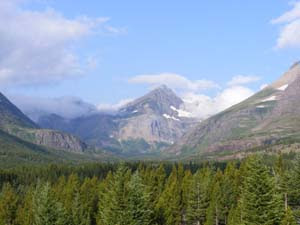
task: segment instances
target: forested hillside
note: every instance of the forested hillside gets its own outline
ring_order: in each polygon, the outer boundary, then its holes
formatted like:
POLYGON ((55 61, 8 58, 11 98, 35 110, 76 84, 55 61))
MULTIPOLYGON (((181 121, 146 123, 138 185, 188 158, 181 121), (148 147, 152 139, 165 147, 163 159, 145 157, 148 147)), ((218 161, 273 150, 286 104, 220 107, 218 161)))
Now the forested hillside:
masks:
POLYGON ((276 159, 268 160, 260 156, 251 156, 242 162, 191 164, 152 163, 88 164, 78 166, 58 165, 52 165, 40 167, 25 167, 0 170, 0 184, 2 188, 0 196, 0 225, 12 224, 17 225, 67 225, 89 225, 93 224, 104 225, 138 225, 163 224, 170 225, 191 224, 220 225, 227 224, 231 225, 252 224, 293 225, 300 219, 300 160, 296 161, 290 160, 294 155, 277 156, 276 159))

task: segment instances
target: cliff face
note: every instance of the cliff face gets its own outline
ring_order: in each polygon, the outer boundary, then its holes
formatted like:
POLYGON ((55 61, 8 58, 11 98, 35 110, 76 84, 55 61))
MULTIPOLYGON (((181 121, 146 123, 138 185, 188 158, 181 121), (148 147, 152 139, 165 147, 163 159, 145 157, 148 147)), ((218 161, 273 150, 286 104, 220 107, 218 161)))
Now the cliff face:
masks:
POLYGON ((63 149, 71 152, 82 153, 84 152, 87 147, 87 145, 74 136, 64 133, 56 131, 50 130, 40 129, 35 132, 35 143, 37 144, 46 146, 57 149, 63 149))

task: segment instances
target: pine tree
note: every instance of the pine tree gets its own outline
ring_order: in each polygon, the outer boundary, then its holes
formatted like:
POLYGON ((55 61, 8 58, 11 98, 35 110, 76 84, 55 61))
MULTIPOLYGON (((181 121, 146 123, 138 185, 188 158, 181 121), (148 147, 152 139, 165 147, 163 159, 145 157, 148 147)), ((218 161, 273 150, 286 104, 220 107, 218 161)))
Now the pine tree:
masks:
POLYGON ((163 221, 161 221, 162 224, 171 225, 178 225, 181 223, 182 217, 181 219, 182 207, 182 196, 181 183, 179 182, 176 165, 174 165, 171 173, 168 179, 164 190, 160 197, 156 210, 161 210, 163 213, 163 221))
POLYGON ((259 158, 254 156, 249 158, 246 163, 246 173, 243 179, 243 183, 241 197, 241 214, 242 222, 246 225, 258 224, 267 225, 276 225, 280 223, 282 216, 283 208, 283 203, 278 195, 276 191, 274 180, 271 176, 267 168, 264 166, 259 158))
POLYGON ((190 193, 190 189, 193 178, 192 174, 190 170, 186 170, 184 176, 183 180, 182 181, 182 197, 183 213, 181 214, 185 214, 187 207, 189 199, 190 193))
POLYGON ((189 194, 187 206, 186 215, 187 223, 190 224, 203 224, 206 220, 207 209, 209 205, 209 189, 211 181, 211 173, 210 169, 204 169, 202 170, 197 172, 193 177, 190 188, 189 189, 189 194))
POLYGON ((16 216, 18 204, 18 199, 16 194, 14 190, 10 184, 9 183, 5 183, 3 187, 0 196, 0 225, 12 225, 16 224, 16 216))
POLYGON ((295 167, 292 171, 291 173, 286 173, 285 176, 285 180, 283 180, 283 184, 286 189, 288 204, 290 206, 294 213, 297 220, 300 220, 300 158, 298 157, 296 161, 296 163, 295 167))
POLYGON ((205 224, 206 225, 217 225, 221 224, 221 220, 224 221, 224 208, 222 204, 222 191, 221 187, 222 179, 222 172, 218 171, 215 176, 211 186, 209 187, 211 188, 210 199, 209 207, 207 210, 207 218, 205 224))
POLYGON ((160 209, 159 205, 159 201, 164 190, 165 189, 166 175, 165 169, 163 164, 160 164, 158 168, 154 170, 152 170, 151 177, 151 181, 146 188, 149 190, 147 190, 150 194, 150 198, 151 208, 154 208, 154 221, 158 224, 162 224, 164 220, 163 210, 160 209))
POLYGON ((22 204, 19 205, 17 213, 17 224, 24 225, 32 225, 34 220, 33 205, 33 197, 34 189, 35 188, 31 187, 27 189, 25 194, 24 195, 22 204))
POLYGON ((241 212, 241 207, 239 202, 236 207, 232 207, 229 212, 227 222, 226 224, 229 225, 244 225, 243 221, 242 223, 241 212))
POLYGON ((71 213, 71 221, 72 225, 89 225, 91 220, 89 213, 86 209, 82 207, 82 201, 81 197, 79 193, 76 193, 72 202, 73 203, 71 213))
POLYGON ((228 163, 224 172, 224 174, 221 183, 221 202, 223 218, 225 224, 227 224, 228 217, 229 215, 229 211, 237 206, 237 203, 239 191, 238 180, 237 171, 234 163, 228 163))
POLYGON ((43 184, 45 185, 38 184, 37 188, 34 194, 33 199, 34 225, 66 225, 70 224, 70 222, 66 213, 66 212, 61 203, 57 202, 57 200, 55 199, 50 187, 49 183, 43 184))
POLYGON ((97 224, 100 225, 126 225, 130 224, 130 218, 128 214, 128 183, 130 179, 130 172, 123 163, 118 169, 114 175, 107 181, 106 186, 102 190, 104 191, 100 193, 99 206, 99 210, 97 224))
POLYGON ((98 200, 99 202, 98 193, 99 186, 98 183, 98 179, 95 177, 91 178, 93 179, 87 178, 86 178, 80 188, 80 193, 81 199, 80 197, 81 203, 81 205, 83 209, 87 214, 87 218, 89 218, 91 224, 96 224, 96 214, 98 210, 98 200))
POLYGON ((131 179, 128 186, 129 186, 128 198, 128 208, 129 222, 131 222, 127 225, 148 225, 152 224, 153 210, 151 207, 150 202, 150 196, 145 187, 142 183, 142 180, 139 175, 137 171, 131 178, 131 179))
POLYGON ((295 225, 297 224, 294 216, 293 215, 292 210, 288 207, 282 220, 280 225, 295 225))
POLYGON ((74 204, 73 201, 75 198, 75 196, 80 197, 79 195, 80 183, 77 174, 71 174, 68 178, 68 179, 64 188, 61 190, 63 194, 61 201, 62 202, 64 207, 69 215, 72 214, 72 208, 74 204))

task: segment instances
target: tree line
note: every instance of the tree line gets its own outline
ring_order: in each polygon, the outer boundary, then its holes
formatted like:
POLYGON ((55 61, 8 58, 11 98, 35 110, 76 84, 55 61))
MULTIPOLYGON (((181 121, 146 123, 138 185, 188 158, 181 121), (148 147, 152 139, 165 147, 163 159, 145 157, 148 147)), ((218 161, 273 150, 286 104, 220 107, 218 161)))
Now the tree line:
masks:
POLYGON ((279 156, 268 166, 262 156, 251 156, 240 163, 232 162, 224 164, 204 164, 198 165, 190 164, 150 163, 93 164, 79 167, 53 166, 42 168, 15 170, 0 170, 0 183, 1 187, 0 200, 0 225, 162 225, 293 225, 300 224, 300 159, 293 163, 279 156))

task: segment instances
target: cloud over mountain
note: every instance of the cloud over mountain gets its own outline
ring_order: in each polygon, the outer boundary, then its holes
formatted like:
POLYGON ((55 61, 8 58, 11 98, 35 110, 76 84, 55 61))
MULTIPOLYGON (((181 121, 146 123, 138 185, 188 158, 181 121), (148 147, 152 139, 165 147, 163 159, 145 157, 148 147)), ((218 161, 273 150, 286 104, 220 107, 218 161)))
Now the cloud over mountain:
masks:
POLYGON ((27 96, 13 95, 8 95, 9 99, 13 102, 27 115, 32 119, 36 121, 40 116, 47 114, 56 114, 69 119, 82 116, 87 115, 98 112, 98 109, 93 105, 84 101, 77 97, 69 97, 51 98, 47 98, 27 96))
POLYGON ((213 81, 204 79, 194 80, 190 80, 182 75, 171 73, 160 73, 162 74, 142 75, 135 76, 129 79, 129 82, 135 84, 148 84, 150 87, 164 84, 178 91, 178 93, 185 103, 182 107, 189 112, 195 117, 202 119, 206 118, 244 100, 254 94, 255 91, 247 87, 248 84, 258 82, 261 78, 258 76, 242 75, 234 76, 224 86, 213 81), (208 90, 218 91, 214 94, 205 94, 203 93, 208 90))
POLYGON ((190 80, 183 76, 175 73, 162 73, 158 74, 154 74, 140 75, 130 78, 129 83, 146 84, 154 86, 162 85, 166 85, 171 88, 176 89, 182 90, 197 91, 210 89, 220 87, 215 82, 203 79, 201 80, 190 80))

